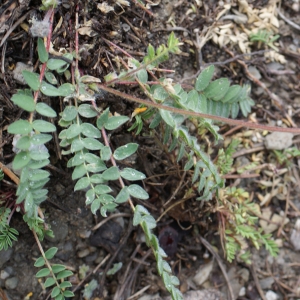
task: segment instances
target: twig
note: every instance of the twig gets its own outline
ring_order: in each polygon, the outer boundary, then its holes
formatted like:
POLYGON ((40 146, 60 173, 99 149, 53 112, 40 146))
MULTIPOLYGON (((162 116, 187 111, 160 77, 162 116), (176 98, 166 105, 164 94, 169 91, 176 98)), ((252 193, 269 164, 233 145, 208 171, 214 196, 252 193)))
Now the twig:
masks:
POLYGON ((287 23, 295 29, 299 30, 300 32, 300 25, 298 25, 292 21, 290 20, 281 13, 279 9, 277 9, 278 15, 287 23))
POLYGON ((186 175, 186 171, 185 171, 182 176, 180 182, 178 186, 175 190, 173 194, 171 196, 166 202, 163 206, 166 207, 173 198, 175 197, 182 185, 185 177, 186 175))
POLYGON ((274 126, 270 126, 259 124, 249 122, 241 120, 236 120, 222 117, 208 114, 195 112, 159 104, 142 99, 110 88, 105 85, 101 84, 97 84, 99 88, 115 95, 126 99, 135 102, 160 109, 166 110, 171 112, 180 114, 187 115, 191 117, 206 118, 232 125, 239 125, 253 129, 265 130, 269 131, 282 132, 300 133, 300 128, 287 128, 274 126))
POLYGON ((215 258, 217 261, 220 268, 222 272, 228 287, 229 292, 231 300, 234 300, 235 298, 231 284, 229 279, 224 265, 218 253, 216 253, 216 252, 207 240, 200 236, 200 239, 202 243, 207 249, 215 258))
POLYGON ((92 231, 94 231, 104 225, 105 223, 114 218, 123 217, 131 217, 131 214, 127 213, 119 213, 111 215, 110 216, 104 219, 92 228, 92 231))
POLYGON ((259 282, 258 279, 256 272, 256 267, 254 263, 255 262, 253 262, 250 268, 251 273, 253 277, 257 290, 258 291, 260 296, 263 300, 267 300, 263 292, 259 282))

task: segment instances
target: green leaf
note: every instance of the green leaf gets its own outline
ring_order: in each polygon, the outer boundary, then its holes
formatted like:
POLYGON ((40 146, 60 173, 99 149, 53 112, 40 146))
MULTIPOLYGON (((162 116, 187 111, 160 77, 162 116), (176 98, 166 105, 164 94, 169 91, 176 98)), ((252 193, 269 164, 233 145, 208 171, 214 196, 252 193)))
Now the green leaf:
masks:
POLYGON ((162 102, 166 100, 169 96, 168 92, 160 85, 152 85, 151 88, 151 94, 153 95, 154 99, 160 102, 162 102))
POLYGON ((52 271, 56 274, 66 269, 67 268, 63 265, 59 264, 56 264, 52 265, 52 271))
POLYGON ((147 83, 148 79, 148 74, 146 70, 144 69, 142 69, 138 71, 137 74, 138 79, 143 83, 147 83))
POLYGON ((37 267, 41 267, 45 265, 45 261, 43 257, 40 257, 35 261, 34 266, 37 267))
POLYGON ((82 140, 85 148, 91 150, 99 150, 103 148, 105 146, 102 143, 97 140, 93 138, 86 138, 82 139, 82 140))
POLYGON ((206 113, 207 113, 207 99, 203 94, 199 94, 198 102, 198 106, 199 112, 206 113))
POLYGON ((72 285, 69 281, 65 281, 60 284, 60 288, 63 289, 70 287, 72 287, 72 285))
POLYGON ((49 72, 46 72, 45 75, 45 77, 50 84, 56 85, 58 82, 56 78, 53 73, 49 72))
POLYGON ((139 185, 133 184, 128 187, 128 191, 130 195, 136 198, 144 200, 148 199, 149 197, 148 193, 141 187, 139 185))
POLYGON ((44 95, 49 96, 61 96, 59 90, 57 88, 50 84, 44 81, 42 81, 41 85, 40 90, 44 95))
POLYGON ((92 202, 91 207, 91 212, 94 214, 96 214, 97 211, 100 207, 101 203, 99 198, 97 198, 92 202))
POLYGON ((48 53, 45 47, 43 39, 39 37, 38 40, 38 44, 37 42, 38 48, 38 52, 39 60, 42 62, 40 63, 45 63, 48 59, 48 53))
POLYGON ((82 177, 82 176, 86 174, 87 170, 85 164, 81 164, 81 165, 76 166, 73 171, 72 176, 72 180, 75 180, 82 177))
POLYGON ((50 165, 50 161, 49 159, 46 159, 42 160, 35 161, 35 160, 30 161, 29 165, 28 163, 28 167, 30 167, 32 169, 39 169, 44 167, 48 165, 49 163, 50 165))
POLYGON ((215 101, 219 101, 220 100, 224 97, 228 90, 230 85, 229 80, 226 78, 220 78, 210 83, 209 85, 204 91, 205 96, 209 99, 211 99, 215 101))
POLYGON ((71 139, 75 137, 80 135, 81 131, 81 126, 78 124, 73 124, 67 129, 66 136, 67 134, 67 139, 71 139))
POLYGON ((95 193, 93 189, 91 189, 87 191, 86 194, 86 203, 85 201, 86 205, 92 204, 91 203, 94 201, 95 197, 95 193))
POLYGON ((101 172, 107 169, 106 165, 105 164, 102 160, 99 160, 99 162, 91 164, 87 164, 86 167, 87 165, 87 169, 89 172, 96 173, 101 172))
POLYGON ((32 124, 30 123, 26 120, 18 120, 8 126, 8 132, 12 134, 19 134, 23 135, 28 134, 32 131, 32 124))
POLYGON ((138 180, 142 180, 146 178, 146 176, 142 173, 134 169, 130 168, 124 168, 120 173, 121 177, 123 177, 125 179, 132 181, 138 180))
POLYGON ((48 159, 50 155, 49 154, 47 148, 43 148, 41 149, 34 149, 29 152, 29 154, 30 158, 37 161, 44 160, 48 159))
POLYGON ((30 143, 33 145, 40 146, 38 145, 43 145, 50 141, 52 139, 52 135, 48 134, 41 133, 37 134, 34 134, 30 139, 30 143))
POLYGON ((101 130, 108 120, 109 116, 109 108, 107 108, 100 116, 97 120, 97 127, 101 130))
POLYGON ((33 128, 38 131, 41 132, 55 132, 56 130, 56 126, 49 122, 42 120, 35 120, 32 124, 33 128))
POLYGON ((39 181, 49 177, 50 175, 51 174, 47 171, 39 169, 35 170, 32 170, 29 175, 29 180, 32 181, 39 181))
POLYGON ((90 177, 91 183, 97 183, 95 184, 100 183, 104 183, 105 181, 102 176, 103 175, 97 174, 95 174, 90 177))
POLYGON ((97 155, 90 153, 86 153, 85 156, 86 163, 87 162, 91 164, 96 164, 102 162, 102 161, 97 155))
POLYGON ((100 154, 100 156, 103 161, 106 161, 110 159, 111 155, 111 150, 109 146, 105 146, 101 149, 100 154))
POLYGON ((74 273, 69 270, 65 270, 57 274, 57 279, 61 279, 74 275, 72 274, 74 273))
POLYGON ((74 188, 74 191, 81 190, 86 188, 90 185, 90 181, 88 177, 84 177, 80 179, 79 179, 74 188))
POLYGON ((134 153, 135 153, 138 147, 138 144, 134 143, 129 143, 116 149, 113 155, 116 160, 122 160, 130 156, 134 153))
POLYGON ((88 118, 96 117, 98 114, 98 112, 94 109, 92 105, 86 104, 81 104, 78 109, 78 113, 83 117, 88 118))
POLYGON ((53 258, 56 253, 57 253, 58 249, 57 247, 52 247, 45 252, 45 257, 49 260, 53 258))
POLYGON ((117 196, 115 200, 116 203, 122 203, 126 202, 129 198, 129 194, 128 189, 129 188, 125 187, 124 188, 123 187, 117 196))
POLYGON ((55 282, 54 278, 50 277, 51 278, 47 278, 44 284, 45 288, 52 286, 56 283, 55 282))
POLYGON ((15 156, 12 166, 14 170, 22 169, 23 168, 28 164, 31 159, 28 152, 22 151, 15 156))
POLYGON ((195 89, 198 91, 203 91, 209 84, 213 76, 214 72, 214 65, 212 65, 203 70, 197 78, 195 85, 195 89))
POLYGON ((72 153, 82 150, 84 148, 84 144, 82 140, 83 139, 75 139, 72 141, 71 148, 72 153))
POLYGON ((175 123, 174 118, 171 113, 172 112, 170 112, 166 110, 160 109, 159 112, 162 118, 167 124, 173 128, 174 126, 175 128, 175 123))
POLYGON ((36 277, 39 278, 48 276, 50 274, 50 270, 48 268, 45 268, 41 269, 41 270, 37 272, 36 277))
MULTIPOLYGON (((119 127, 129 120, 130 119, 126 116, 113 116, 109 118, 108 118, 107 122, 104 125, 105 129, 109 130, 113 130, 119 127)), ((97 123, 98 129, 99 127, 97 123)))
POLYGON ((60 59, 56 59, 50 58, 47 63, 47 68, 51 70, 56 70, 63 66, 64 66, 68 63, 65 61, 60 59))
POLYGON ((17 105, 21 108, 29 112, 33 112, 35 109, 35 104, 34 99, 30 96, 22 94, 14 94, 11 99, 13 103, 17 105))
POLYGON ((22 74, 24 78, 24 79, 31 89, 35 91, 38 91, 40 87, 39 74, 34 73, 26 70, 25 70, 21 72, 23 73, 22 74))
POLYGON ((65 121, 71 121, 75 119, 77 115, 78 112, 77 111, 76 107, 72 106, 67 106, 64 110, 62 114, 62 119, 65 121))
POLYGON ((29 136, 25 135, 27 136, 22 136, 17 142, 15 147, 18 149, 24 150, 28 150, 28 149, 30 146, 30 140, 29 136))
POLYGON ((56 286, 57 287, 54 287, 51 293, 51 297, 53 298, 57 297, 60 293, 60 289, 56 286))
POLYGON ((102 173, 102 178, 105 180, 116 180, 118 179, 120 175, 119 173, 119 169, 117 167, 113 166, 106 170, 102 173))
POLYGON ((239 96, 240 92, 241 94, 242 88, 238 85, 232 85, 228 90, 223 99, 220 100, 224 103, 228 103, 226 102, 232 103, 238 100, 239 96))
POLYGON ((81 130, 82 134, 86 136, 86 137, 95 138, 100 138, 101 136, 100 130, 96 128, 96 127, 89 123, 82 123, 81 126, 81 130))
POLYGON ((94 188, 95 193, 99 195, 102 194, 104 194, 112 192, 112 190, 109 186, 105 185, 96 185, 94 188))
POLYGON ((60 94, 60 96, 66 97, 73 94, 75 92, 75 88, 72 84, 68 83, 65 83, 60 86, 59 86, 58 90, 60 94))
POLYGON ((35 108, 37 112, 41 115, 48 117, 53 118, 57 116, 56 112, 48 105, 46 103, 40 102, 36 104, 36 108, 35 108))
POLYGON ((71 298, 69 297, 74 297, 75 296, 73 292, 69 290, 65 290, 63 293, 64 297, 71 298))

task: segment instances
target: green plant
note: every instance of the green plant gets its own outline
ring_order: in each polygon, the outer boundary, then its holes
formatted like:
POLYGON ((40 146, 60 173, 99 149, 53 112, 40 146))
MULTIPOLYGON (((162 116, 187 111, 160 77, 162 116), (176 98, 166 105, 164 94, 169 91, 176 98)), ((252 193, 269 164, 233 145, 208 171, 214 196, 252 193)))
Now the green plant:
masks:
POLYGON ((249 246, 250 241, 258 250, 263 244, 272 256, 276 256, 280 250, 277 245, 271 238, 271 234, 263 234, 262 229, 257 227, 257 222, 260 215, 260 210, 258 205, 249 199, 249 194, 243 188, 233 188, 227 188, 224 190, 220 191, 220 198, 219 196, 220 205, 217 209, 220 219, 220 232, 224 250, 228 261, 231 262, 238 256, 240 259, 249 264, 251 263, 250 252, 246 251, 249 246))
POLYGON ((276 51, 277 53, 279 50, 273 43, 281 36, 277 35, 273 36, 273 32, 270 32, 264 29, 263 30, 259 30, 255 33, 251 33, 249 37, 251 42, 258 42, 258 48, 261 48, 261 44, 263 43, 265 44, 276 51))
MULTIPOLYGON (((23 71, 23 76, 30 89, 20 90, 10 100, 30 114, 28 120, 19 120, 8 126, 8 132, 15 135, 15 146, 17 153, 13 162, 13 168, 21 170, 20 183, 18 187, 16 203, 24 214, 24 219, 34 234, 43 256, 37 260, 35 267, 47 266, 37 273, 37 277, 47 277, 44 287, 53 287, 52 296, 56 299, 63 299, 72 295, 63 289, 70 286, 69 282, 59 283, 59 278, 65 278, 72 274, 59 265, 51 266, 48 260, 53 257, 58 249, 52 248, 44 253, 39 241, 43 239, 45 234, 51 235, 51 231, 45 225, 39 206, 47 197, 47 190, 45 186, 49 179, 49 172, 43 169, 49 162, 49 152, 45 144, 51 140, 50 133, 57 130, 55 125, 42 119, 46 117, 54 118, 57 114, 54 109, 42 102, 38 102, 39 93, 52 97, 64 97, 65 108, 60 114, 59 124, 63 129, 59 134, 64 155, 69 155, 68 166, 73 168, 72 179, 76 182, 74 190, 86 190, 86 203, 94 214, 99 210, 104 217, 122 203, 128 202, 134 214, 133 224, 141 226, 145 234, 147 245, 152 248, 157 264, 157 269, 173 299, 183 299, 177 287, 179 280, 172 274, 170 265, 165 261, 166 255, 153 231, 156 227, 155 218, 141 205, 134 205, 131 197, 145 200, 149 198, 148 193, 138 184, 130 182, 143 180, 146 176, 139 171, 128 167, 121 169, 117 163, 137 152, 138 144, 129 143, 112 150, 107 131, 112 131, 125 124, 130 120, 128 116, 110 114, 109 107, 102 111, 96 106, 94 93, 104 90, 151 107, 142 113, 134 116, 135 121, 130 130, 136 129, 139 134, 145 125, 149 125, 147 130, 154 132, 158 127, 163 134, 159 137, 169 152, 177 150, 177 162, 183 162, 183 169, 192 173, 191 183, 198 192, 197 200, 220 199, 219 192, 223 191, 227 198, 224 213, 234 216, 237 226, 236 230, 225 226, 228 222, 223 218, 227 244, 225 252, 231 262, 242 245, 233 240, 239 235, 243 238, 248 238, 256 245, 264 243, 271 253, 277 252, 268 236, 257 233, 248 234, 248 227, 253 228, 254 217, 243 218, 244 213, 254 209, 253 204, 245 201, 243 205, 234 199, 245 198, 245 192, 237 191, 224 187, 225 183, 221 176, 229 171, 232 163, 231 155, 237 146, 235 141, 227 150, 220 150, 217 163, 215 165, 199 140, 199 136, 212 135, 216 141, 221 139, 216 121, 229 121, 228 117, 236 118, 240 110, 245 117, 249 113, 254 102, 249 96, 249 86, 230 85, 228 78, 213 79, 214 66, 210 66, 201 72, 196 81, 195 85, 186 91, 181 85, 172 83, 168 78, 155 78, 154 71, 162 62, 168 59, 170 53, 178 53, 180 44, 172 32, 166 46, 162 45, 155 49, 150 44, 142 63, 129 56, 127 69, 118 74, 113 73, 106 75, 106 84, 100 84, 99 79, 88 75, 81 76, 78 67, 79 53, 66 54, 61 58, 48 58, 51 36, 50 29, 46 47, 41 37, 37 40, 39 60, 42 64, 40 74, 23 71), (126 82, 137 83, 150 101, 127 95, 109 87, 126 82), (69 65, 75 63, 75 68, 71 70, 74 80, 58 86, 57 76, 64 74, 66 78, 70 78, 69 65), (116 197, 112 196, 111 181, 118 181, 120 188, 116 197), (195 136, 191 134, 187 124, 188 120, 194 124, 198 130, 195 136), (148 80, 149 74, 154 79, 154 83, 148 80), (125 186, 124 179, 131 183, 125 186)), ((1 230, 3 235, 10 211, 5 210, 1 230)), ((47 13, 52 18, 54 12, 51 8, 47 13)), ((259 126, 246 123, 251 127, 259 126)))

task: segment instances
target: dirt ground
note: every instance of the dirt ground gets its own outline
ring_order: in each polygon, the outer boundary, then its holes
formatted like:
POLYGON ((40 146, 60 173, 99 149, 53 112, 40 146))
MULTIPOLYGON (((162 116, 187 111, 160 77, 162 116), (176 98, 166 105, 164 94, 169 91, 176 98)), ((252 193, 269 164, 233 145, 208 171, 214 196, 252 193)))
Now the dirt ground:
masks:
MULTIPOLYGON (((149 43, 156 47, 166 42, 172 30, 181 42, 181 55, 172 55, 162 68, 176 71, 167 75, 175 82, 188 85, 193 84, 197 72, 212 63, 216 66, 215 77, 227 77, 234 83, 251 85, 251 97, 256 102, 248 119, 265 125, 299 127, 300 89, 300 46, 299 1, 271 1, 266 0, 240 1, 170 1, 166 0, 146 1, 148 8, 142 9, 138 1, 130 1, 130 7, 119 1, 77 1, 63 0, 56 11, 54 21, 53 48, 57 50, 74 48, 74 22, 77 3, 79 7, 79 21, 82 30, 79 41, 82 48, 80 66, 81 72, 102 79, 117 65, 115 57, 123 54, 108 45, 102 37, 114 43, 139 60, 144 56, 149 43), (272 57, 261 51, 274 48, 258 43, 250 43, 244 34, 256 28, 272 29, 281 36, 274 44, 276 49, 272 57), (100 9, 105 2, 115 10, 107 13, 100 9), (254 23, 248 23, 252 15, 258 16, 254 23), (253 54, 243 57, 243 50, 253 54)), ((169 255, 168 261, 181 282, 180 289, 187 299, 231 299, 230 289, 235 299, 244 300, 300 299, 300 258, 299 254, 300 226, 295 223, 300 216, 299 173, 300 162, 297 154, 288 164, 278 162, 275 153, 264 145, 266 132, 231 126, 221 125, 220 133, 224 135, 224 145, 236 137, 242 141, 241 146, 234 156, 234 170, 256 162, 253 171, 231 174, 225 185, 242 187, 260 204, 262 213, 260 225, 266 232, 270 232, 280 247, 279 257, 271 257, 264 248, 257 250, 251 246, 252 264, 247 265, 239 261, 228 263, 224 257, 218 233, 218 215, 213 213, 214 202, 202 204, 192 198, 174 210, 168 212, 159 220, 157 234, 163 247, 169 255), (270 165, 276 165, 276 172, 270 172, 270 165)), ((127 204, 122 205, 106 219, 93 215, 85 203, 84 192, 73 192, 72 171, 66 167, 67 157, 59 161, 57 148, 54 141, 50 146, 51 164, 47 168, 51 173, 49 199, 42 204, 47 222, 51 225, 55 238, 46 238, 42 243, 45 250, 54 246, 59 249, 52 263, 62 263, 75 273, 71 280, 76 299, 139 299, 144 300, 167 299, 168 294, 157 272, 155 259, 146 245, 140 228, 132 226, 132 212, 127 204), (120 270, 113 275, 103 276, 103 272, 118 263, 122 263, 120 270), (89 296, 87 287, 96 281, 97 285, 89 296), (95 230, 94 226, 101 222, 101 228, 95 230)), ((42 19, 45 13, 39 10, 40 1, 0 1, 0 41, 1 45, 0 102, 0 161, 7 166, 13 160, 12 136, 7 133, 7 125, 20 118, 26 118, 27 114, 9 100, 18 88, 25 88, 13 75, 16 64, 20 62, 37 66, 36 40, 28 30, 32 18, 42 19)), ((156 219, 165 211, 165 203, 171 199, 173 204, 184 197, 188 177, 182 177, 182 165, 174 166, 172 154, 164 151, 151 139, 135 135, 124 126, 111 137, 113 148, 134 141, 140 145, 139 151, 129 164, 144 173, 150 178, 144 181, 151 199, 143 203, 156 219)), ((40 256, 34 237, 19 213, 15 213, 9 224, 19 232, 18 240, 10 249, 0 251, 0 300, 38 299, 50 299, 49 292, 35 276, 34 260, 40 256)), ((104 94, 97 97, 97 105, 130 117, 135 105, 112 95, 104 94)), ((1 199, 13 200, 16 187, 7 175, 1 183, 1 199)), ((59 113, 65 103, 52 99, 45 99, 59 113)), ((119 87, 124 92, 141 96, 139 88, 119 87)), ((300 140, 295 136, 292 147, 298 148, 300 140)))

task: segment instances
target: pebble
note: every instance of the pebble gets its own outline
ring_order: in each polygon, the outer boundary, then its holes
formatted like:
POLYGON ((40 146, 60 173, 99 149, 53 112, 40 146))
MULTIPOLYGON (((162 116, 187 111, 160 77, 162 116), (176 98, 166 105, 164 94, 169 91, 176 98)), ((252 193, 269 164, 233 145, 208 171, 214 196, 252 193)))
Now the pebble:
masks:
POLYGON ((16 288, 18 284, 19 280, 17 277, 10 277, 12 278, 8 278, 5 282, 5 286, 7 289, 11 289, 11 290, 16 288))
POLYGON ((277 294, 270 290, 268 292, 267 290, 266 296, 265 294, 266 300, 275 300, 279 299, 277 294))
POLYGON ((26 82, 22 74, 22 71, 26 70, 32 72, 33 70, 33 66, 25 64, 22 62, 17 62, 16 67, 13 71, 13 76, 16 81, 21 84, 26 85, 26 82))
POLYGON ((0 275, 0 279, 4 279, 3 280, 7 279, 10 275, 6 270, 1 270, 0 275))
POLYGON ((87 248, 84 249, 79 251, 78 250, 77 255, 80 259, 81 258, 88 256, 90 254, 90 250, 87 248))
POLYGON ((267 136, 265 140, 265 145, 268 150, 283 150, 289 148, 293 143, 292 138, 293 140, 293 135, 292 133, 284 132, 273 132, 267 136))
POLYGON ((196 274, 193 278, 194 283, 199 286, 203 284, 208 278, 211 273, 212 269, 213 269, 213 265, 214 261, 213 260, 208 263, 200 266, 201 267, 197 270, 196 274))
POLYGON ((244 297, 246 294, 246 288, 244 287, 242 287, 239 292, 239 297, 244 297))
POLYGON ((290 240, 291 243, 296 251, 300 250, 300 219, 297 219, 296 223, 295 224, 294 228, 291 233, 290 240))
POLYGON ((10 248, 6 250, 1 250, 0 253, 0 268, 8 261, 9 261, 13 253, 13 249, 11 248, 10 248))
POLYGON ((267 277, 259 281, 260 285, 263 290, 270 289, 272 285, 274 282, 274 278, 272 277, 267 277))
POLYGON ((65 240, 68 234, 68 225, 63 221, 58 219, 50 222, 51 228, 52 231, 53 229, 54 237, 55 238, 52 238, 46 235, 45 238, 47 240, 54 243, 57 243, 61 241, 65 240))

